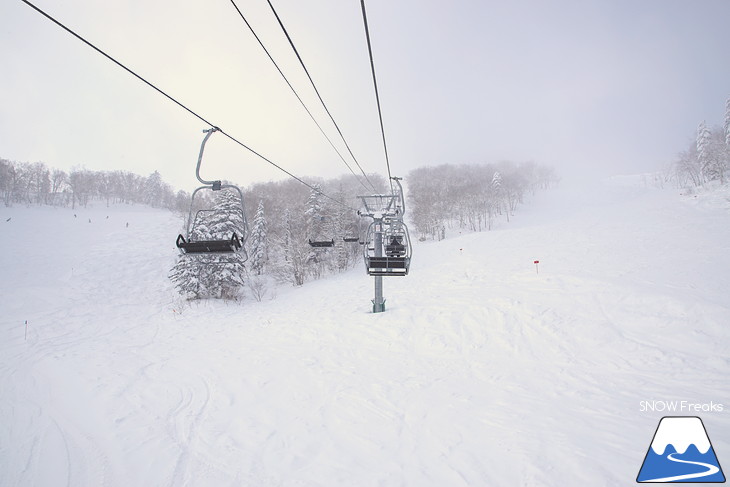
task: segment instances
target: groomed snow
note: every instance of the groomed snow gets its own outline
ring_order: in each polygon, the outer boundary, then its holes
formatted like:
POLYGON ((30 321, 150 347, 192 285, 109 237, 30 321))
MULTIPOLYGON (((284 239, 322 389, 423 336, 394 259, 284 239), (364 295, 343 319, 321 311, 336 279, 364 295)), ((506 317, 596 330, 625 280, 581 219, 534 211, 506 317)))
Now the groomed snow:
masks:
POLYGON ((7 486, 468 486, 609 486, 633 484, 662 412, 639 412, 640 400, 675 400, 724 404, 725 411, 701 414, 721 464, 730 454, 730 355, 730 215, 727 196, 681 195, 679 190, 646 187, 640 178, 619 178, 601 185, 561 188, 535 195, 511 220, 492 231, 416 245, 409 277, 385 279, 386 313, 371 314, 372 281, 361 268, 298 288, 280 287, 275 299, 228 304, 214 301, 188 303, 177 297, 166 275, 176 258, 174 243, 181 221, 170 213, 128 206, 86 209, 0 208, 0 485, 7 486))

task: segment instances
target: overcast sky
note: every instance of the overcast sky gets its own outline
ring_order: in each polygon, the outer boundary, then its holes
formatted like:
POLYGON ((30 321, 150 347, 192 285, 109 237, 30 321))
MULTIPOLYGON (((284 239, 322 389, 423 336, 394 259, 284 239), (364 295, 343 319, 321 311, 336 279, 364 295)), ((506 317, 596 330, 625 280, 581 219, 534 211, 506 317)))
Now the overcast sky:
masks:
MULTIPOLYGON (((730 1, 726 0, 454 0, 366 0, 392 172, 402 176, 415 167, 438 164, 530 160, 555 166, 563 175, 575 171, 606 174, 633 173, 661 168, 691 141, 699 121, 721 125, 730 88, 730 1)), ((19 0, 4 0, 0 5, 0 157, 65 169, 124 170, 146 175, 157 169, 175 188, 193 190, 195 165, 204 124, 65 32, 19 0)), ((35 0, 35 4, 205 118, 297 176, 331 177, 349 172, 280 77, 228 0, 65 0, 35 0)), ((272 0, 360 164, 368 172, 386 173, 361 13, 358 0, 272 0)), ((332 140, 338 140, 265 0, 236 0, 241 9, 332 140)), ((245 187, 253 182, 281 179, 285 175, 220 135, 213 135, 207 147, 203 177, 233 180, 245 187)))

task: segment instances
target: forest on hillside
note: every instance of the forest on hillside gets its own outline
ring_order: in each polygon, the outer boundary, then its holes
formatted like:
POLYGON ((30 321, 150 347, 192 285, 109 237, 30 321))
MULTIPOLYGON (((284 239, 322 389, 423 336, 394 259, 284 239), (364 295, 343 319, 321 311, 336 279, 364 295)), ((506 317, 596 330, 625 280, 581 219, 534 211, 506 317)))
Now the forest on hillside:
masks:
POLYGON ((158 208, 181 209, 188 204, 189 194, 183 191, 175 191, 172 186, 164 182, 159 172, 155 171, 146 177, 122 170, 110 171, 93 171, 85 169, 74 169, 69 172, 49 167, 43 162, 17 162, 0 158, 0 200, 6 206, 19 205, 47 205, 72 208, 83 207, 94 201, 100 201, 108 205, 122 203, 136 203, 158 208))
MULTIPOLYGON (((200 191, 191 206, 191 193, 175 190, 155 171, 146 177, 123 171, 91 171, 79 168, 68 172, 47 167, 45 163, 21 163, 0 159, 0 196, 5 205, 49 205, 74 208, 90 205, 141 204, 173 210, 180 218, 180 233, 187 237, 199 209, 212 209, 210 221, 198 226, 196 238, 226 238, 234 231, 241 232, 242 223, 236 219, 242 205, 249 232, 244 254, 223 264, 232 271, 226 282, 238 284, 222 287, 214 269, 222 267, 218 256, 204 257, 208 266, 201 266, 201 260, 182 255, 171 275, 181 293, 193 298, 210 297, 236 298, 245 280, 232 277, 247 274, 245 283, 254 295, 262 295, 271 280, 300 285, 307 281, 348 269, 361 260, 361 247, 358 242, 344 242, 345 237, 360 237, 368 222, 362 220, 356 211, 361 207, 360 195, 370 194, 356 177, 349 175, 331 179, 307 178, 307 186, 293 179, 253 184, 241 189, 244 197, 243 206, 236 192, 200 191), (334 241, 332 248, 314 248, 310 241, 334 241)), ((412 239, 443 239, 449 229, 476 231, 490 230, 495 220, 501 218, 508 220, 524 200, 525 194, 549 187, 559 179, 552 168, 532 163, 501 162, 497 164, 443 165, 412 170, 404 179, 407 205, 406 222, 412 226, 412 239)), ((378 195, 390 193, 390 185, 386 177, 371 173, 368 177, 378 195)))
POLYGON ((431 167, 419 168, 410 172, 407 177, 410 212, 409 217, 421 240, 446 238, 447 230, 472 231, 491 230, 494 220, 502 216, 508 221, 519 204, 523 203, 525 195, 540 189, 546 189, 560 180, 552 167, 530 162, 515 164, 508 161, 495 164, 452 165, 448 164, 431 167))

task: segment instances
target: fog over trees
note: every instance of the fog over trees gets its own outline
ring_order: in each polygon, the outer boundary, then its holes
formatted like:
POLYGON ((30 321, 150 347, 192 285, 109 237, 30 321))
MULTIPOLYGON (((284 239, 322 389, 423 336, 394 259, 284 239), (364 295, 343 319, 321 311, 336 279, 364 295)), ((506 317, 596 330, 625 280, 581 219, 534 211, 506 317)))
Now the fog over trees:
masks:
POLYGON ((467 231, 479 231, 490 230, 496 218, 504 217, 507 222, 527 193, 533 193, 538 189, 546 189, 557 182, 558 178, 552 168, 531 162, 521 163, 502 162, 497 164, 452 165, 446 164, 413 170, 406 176, 409 211, 408 215, 420 239, 444 239, 450 230, 467 231))
POLYGON ((174 192, 170 185, 164 182, 157 170, 147 177, 124 171, 92 171, 84 169, 74 169, 69 172, 57 169, 50 168, 43 162, 32 163, 11 161, 0 158, 0 197, 5 207, 15 204, 34 205, 50 205, 64 207, 84 207, 92 201, 100 201, 108 205, 120 203, 137 203, 159 208, 179 209, 186 203, 186 192, 174 192))
MULTIPOLYGON (((237 260, 231 265, 212 262, 216 256, 202 258, 183 256, 170 272, 179 292, 190 298, 220 297, 238 299, 246 284, 255 298, 262 299, 275 281, 301 285, 307 281, 346 270, 361 261, 362 246, 357 242, 345 242, 344 237, 358 237, 369 222, 361 222, 357 212, 361 205, 358 195, 390 193, 390 185, 384 176, 370 173, 367 177, 376 189, 366 189, 358 178, 350 175, 330 179, 308 178, 308 187, 292 179, 273 182, 255 183, 243 188, 245 211, 250 231, 246 245, 247 261, 244 269, 237 260), (333 247, 311 247, 310 241, 334 241, 333 247), (220 286, 214 281, 222 274, 235 288, 220 286), (247 274, 244 279, 230 279, 230 272, 247 274), (225 273, 210 271, 215 268, 226 268, 225 273)), ((532 163, 501 162, 496 164, 455 165, 447 164, 413 170, 404 179, 407 201, 406 221, 411 227, 412 238, 443 239, 451 231, 488 231, 498 217, 509 220, 527 193, 552 186, 558 179, 552 168, 532 163)), ((69 172, 51 168, 42 162, 28 163, 0 159, 0 197, 4 205, 49 205, 72 208, 81 208, 91 205, 141 204, 173 211, 181 218, 180 232, 186 234, 187 219, 199 209, 220 209, 219 214, 209 213, 211 222, 201 222, 202 229, 224 225, 226 202, 223 192, 199 191, 192 209, 190 192, 174 190, 156 170, 146 177, 123 171, 93 171, 77 168, 69 172)), ((174 245, 175 235, 170 235, 170 246, 174 245)))
POLYGON ((675 179, 679 187, 695 187, 704 185, 711 182, 726 183, 730 167, 730 98, 728 98, 725 105, 725 113, 722 126, 707 127, 706 121, 700 122, 695 136, 686 149, 680 152, 671 167, 669 177, 675 179))

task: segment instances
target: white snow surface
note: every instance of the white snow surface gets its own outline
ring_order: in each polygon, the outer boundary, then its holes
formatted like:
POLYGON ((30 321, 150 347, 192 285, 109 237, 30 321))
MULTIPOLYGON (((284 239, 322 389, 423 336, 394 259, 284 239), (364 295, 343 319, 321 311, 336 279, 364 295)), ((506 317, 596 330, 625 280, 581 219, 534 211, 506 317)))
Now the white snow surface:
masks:
POLYGON ((685 453, 688 447, 693 444, 697 447, 700 453, 704 454, 710 449, 711 444, 699 417, 665 417, 661 421, 651 445, 652 450, 659 455, 663 455, 666 448, 669 444, 673 445, 677 453, 681 454, 685 453))
POLYGON ((678 400, 724 404, 724 411, 701 414, 721 463, 730 453, 730 206, 727 192, 695 195, 645 186, 639 178, 625 177, 589 186, 563 187, 534 195, 508 223, 502 221, 495 230, 415 245, 410 275, 384 279, 387 312, 371 314, 373 283, 361 265, 349 272, 296 287, 280 286, 275 299, 189 303, 178 297, 167 275, 177 256, 174 244, 181 220, 169 212, 126 206, 67 209, 0 207, 0 486, 608 486, 633 484, 662 412, 639 412, 640 400, 678 400))

